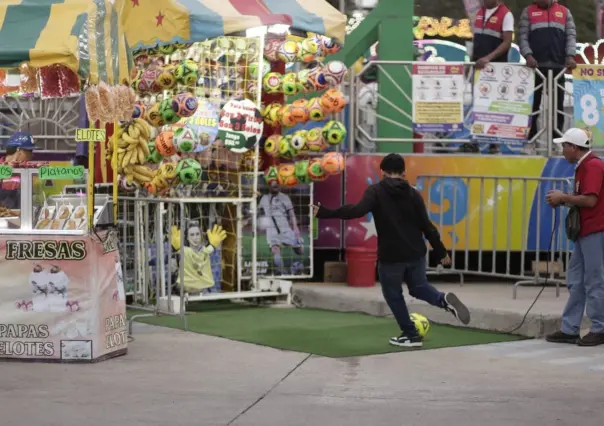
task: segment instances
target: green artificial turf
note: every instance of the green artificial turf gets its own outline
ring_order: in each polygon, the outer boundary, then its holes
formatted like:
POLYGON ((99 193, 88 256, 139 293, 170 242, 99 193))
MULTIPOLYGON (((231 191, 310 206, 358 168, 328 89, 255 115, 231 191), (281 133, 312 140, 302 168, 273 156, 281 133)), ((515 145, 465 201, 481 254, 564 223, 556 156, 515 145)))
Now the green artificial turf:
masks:
MULTIPOLYGON (((187 318, 189 331, 281 349, 314 354, 329 357, 349 357, 398 352, 409 349, 398 348, 388 344, 388 339, 397 334, 398 328, 393 318, 384 318, 355 313, 344 313, 311 309, 254 307, 229 303, 199 303, 189 305, 187 318)), ((519 336, 433 324, 425 339, 423 349, 430 349, 520 340, 519 336)), ((148 324, 180 329, 184 328, 180 317, 164 316, 136 319, 148 324)))

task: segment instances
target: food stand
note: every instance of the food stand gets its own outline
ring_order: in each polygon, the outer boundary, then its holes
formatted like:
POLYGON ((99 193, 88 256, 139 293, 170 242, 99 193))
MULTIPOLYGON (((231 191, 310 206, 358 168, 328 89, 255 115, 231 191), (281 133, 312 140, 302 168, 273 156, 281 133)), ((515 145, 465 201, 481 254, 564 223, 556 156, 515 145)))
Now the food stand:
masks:
MULTIPOLYGON (((7 157, 0 166, 0 177, 4 191, 13 192, 10 196, 14 203, 12 208, 0 208, 0 359, 66 362, 93 362, 127 353, 127 336, 125 299, 115 225, 113 196, 89 193, 86 183, 91 176, 83 166, 73 166, 69 163, 35 162, 35 158, 7 157), (75 184, 79 191, 68 190, 75 184)), ((23 82, 23 70, 27 67, 31 91, 15 95, 31 99, 42 96, 65 96, 81 90, 81 86, 106 81, 109 85, 128 80, 128 66, 126 41, 119 31, 119 21, 111 3, 106 0, 57 2, 31 0, 27 5, 0 6, 4 19, 1 30, 16 29, 10 38, 11 54, 0 52, 0 68, 20 70, 23 82), (30 25, 31 21, 15 22, 18 17, 44 20, 46 26, 30 25), (24 34, 34 28, 38 28, 40 34, 24 34), (71 80, 72 87, 67 89, 61 84, 71 80), (37 39, 33 47, 25 42, 37 39)), ((16 143, 17 153, 32 146, 16 143)), ((0 46, 9 41, 0 39, 0 46)))

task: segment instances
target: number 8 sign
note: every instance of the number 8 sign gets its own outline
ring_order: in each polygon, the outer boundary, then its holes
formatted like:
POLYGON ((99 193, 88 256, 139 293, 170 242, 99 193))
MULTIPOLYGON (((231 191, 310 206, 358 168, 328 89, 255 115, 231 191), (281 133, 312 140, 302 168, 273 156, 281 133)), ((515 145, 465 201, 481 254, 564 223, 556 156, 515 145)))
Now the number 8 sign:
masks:
POLYGON ((593 135, 593 139, 596 143, 601 140, 604 133, 604 66, 579 65, 573 72, 574 121, 574 127, 585 128, 589 128, 593 135))

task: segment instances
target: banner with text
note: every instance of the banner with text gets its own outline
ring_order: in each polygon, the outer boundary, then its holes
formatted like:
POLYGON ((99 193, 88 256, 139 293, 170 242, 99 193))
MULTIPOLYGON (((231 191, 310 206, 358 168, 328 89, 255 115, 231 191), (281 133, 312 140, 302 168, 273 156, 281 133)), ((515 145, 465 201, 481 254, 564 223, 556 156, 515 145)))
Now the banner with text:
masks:
POLYGON ((604 66, 583 65, 579 65, 573 71, 574 122, 576 127, 583 128, 589 128, 592 134, 592 138, 594 145, 603 146, 602 137, 604 134, 604 120, 602 115, 604 110, 604 66))
POLYGON ((527 142, 530 126, 535 84, 535 75, 533 70, 523 66, 516 66, 505 63, 488 63, 483 70, 476 70, 474 77, 474 97, 472 123, 472 137, 475 141, 499 144, 522 144, 527 142))
POLYGON ((412 77, 413 89, 412 97, 413 101, 413 128, 415 132, 454 132, 463 130, 463 109, 464 67, 460 65, 430 64, 414 64, 412 77))
POLYGON ((125 298, 119 254, 116 244, 108 244, 89 237, 63 237, 59 240, 46 236, 29 236, 21 240, 17 236, 0 238, 0 255, 3 260, 0 264, 0 289, 0 358, 76 361, 90 361, 127 348, 127 330, 125 312, 125 298))

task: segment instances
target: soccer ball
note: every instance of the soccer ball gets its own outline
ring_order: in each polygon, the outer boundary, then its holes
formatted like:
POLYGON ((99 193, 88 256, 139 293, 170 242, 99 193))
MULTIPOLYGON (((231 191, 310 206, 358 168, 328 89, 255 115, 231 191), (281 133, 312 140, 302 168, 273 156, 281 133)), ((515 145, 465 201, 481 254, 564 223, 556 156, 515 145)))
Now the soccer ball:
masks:
POLYGON ((322 50, 325 55, 329 55, 337 53, 340 49, 340 46, 334 42, 331 38, 323 36, 322 36, 321 40, 322 44, 321 49, 322 47, 322 50))
POLYGON ((154 142, 148 142, 147 145, 149 149, 150 153, 151 154, 147 157, 146 161, 152 164, 160 164, 163 159, 163 157, 157 150, 154 142))
POLYGON ((322 103, 320 98, 316 97, 310 99, 306 107, 308 112, 309 118, 312 121, 318 122, 324 120, 324 112, 322 103))
POLYGON ((310 182, 309 172, 308 170, 309 166, 309 162, 308 160, 304 160, 295 163, 295 175, 299 183, 301 183, 305 184, 310 182))
MULTIPOLYGON (((259 69, 260 67, 258 63, 251 63, 248 68, 248 72, 250 80, 251 79, 257 79, 259 74, 259 69)), ((270 73, 270 64, 267 60, 263 58, 262 61, 262 66, 261 68, 262 76, 265 76, 269 71, 270 73)))
POLYGON ((288 63, 294 61, 298 55, 300 45, 296 42, 291 40, 285 40, 279 47, 277 51, 277 57, 280 61, 288 63))
POLYGON ((173 88, 177 84, 177 79, 175 75, 176 69, 175 65, 168 65, 163 67, 159 75, 156 80, 157 85, 163 90, 168 90, 173 88))
POLYGON ((179 122, 180 118, 172 108, 172 99, 165 99, 160 103, 159 108, 159 112, 165 124, 173 124, 179 122))
POLYGON ((307 106, 309 102, 305 99, 298 99, 292 104, 291 108, 291 112, 292 116, 296 123, 304 123, 308 121, 309 117, 309 112, 307 106))
POLYGON ((163 156, 173 156, 176 152, 176 148, 174 145, 174 134, 170 130, 166 132, 161 132, 157 137, 155 141, 155 146, 158 153, 163 156))
POLYGON ((295 95, 298 91, 297 77, 295 73, 288 73, 283 77, 282 82, 282 91, 286 96, 291 96, 295 95))
POLYGON ((333 145, 337 145, 341 143, 346 137, 347 133, 346 129, 343 124, 336 120, 332 120, 327 123, 323 128, 322 134, 323 138, 328 144, 333 145))
POLYGON ((291 140, 291 145, 293 149, 297 152, 302 152, 306 150, 307 150, 307 131, 303 130, 302 130, 295 132, 291 140))
POLYGON ((300 47, 297 55, 299 60, 306 63, 312 62, 314 60, 318 50, 318 46, 315 40, 309 38, 304 40, 300 43, 300 47))
POLYGON ((273 72, 269 72, 264 76, 263 81, 263 87, 264 91, 268 94, 276 94, 281 92, 282 88, 282 77, 279 73, 273 72))
POLYGON ((291 164, 283 164, 278 167, 278 182, 281 186, 292 187, 298 185, 298 180, 295 175, 295 166, 291 164))
POLYGON ((321 98, 321 104, 326 112, 341 112, 345 107, 347 103, 346 99, 340 91, 336 89, 330 89, 324 93, 321 98))
POLYGON ((311 180, 315 182, 324 181, 328 176, 324 171, 321 163, 321 159, 316 158, 311 160, 310 161, 308 167, 308 175, 311 180))
POLYGON ((176 46, 173 44, 169 44, 165 45, 161 45, 157 47, 157 51, 162 55, 169 55, 173 54, 176 50, 176 46))
POLYGON ((146 108, 144 104, 141 102, 136 102, 134 106, 132 118, 142 118, 144 117, 146 112, 146 108))
POLYGON ((330 61, 324 66, 323 73, 326 83, 330 86, 334 87, 340 85, 346 76, 347 72, 346 66, 343 62, 339 61, 330 61))
POLYGON ((199 66, 192 60, 188 59, 178 64, 175 71, 175 76, 181 84, 187 86, 191 86, 195 85, 198 79, 198 72, 199 66))
POLYGON ((188 92, 183 92, 176 95, 172 100, 172 108, 176 113, 180 117, 191 117, 196 111, 198 107, 198 101, 196 97, 192 94, 188 92))
POLYGON ((317 127, 312 129, 307 132, 306 143, 307 148, 312 152, 319 152, 325 149, 326 145, 323 139, 322 134, 322 129, 319 127, 317 127))
POLYGON ((148 123, 154 127, 160 127, 166 124, 160 112, 160 103, 156 103, 147 110, 145 118, 148 123))
POLYGON ((176 172, 180 181, 184 184, 189 185, 199 182, 201 176, 202 168, 200 164, 195 160, 189 158, 180 161, 176 169, 176 172))
POLYGON ((264 108, 263 114, 264 122, 270 126, 273 126, 278 123, 279 119, 279 115, 282 105, 277 103, 273 103, 264 108))
POLYGON ((264 175, 266 183, 270 185, 273 181, 278 181, 278 168, 275 166, 271 166, 266 169, 265 174, 266 175, 264 175))
POLYGON ((424 316, 420 314, 416 313, 411 313, 410 318, 414 323, 419 335, 424 338, 428 333, 430 329, 430 323, 428 319, 424 316))
POLYGON ((281 137, 280 135, 276 134, 269 136, 265 141, 264 146, 264 150, 267 155, 274 158, 279 156, 279 152, 278 150, 281 137))
POLYGON ((178 151, 186 153, 194 151, 198 144, 196 135, 190 128, 184 127, 179 127, 174 133, 174 139, 176 147, 178 151))
POLYGON ((283 126, 288 127, 292 127, 296 125, 296 120, 293 114, 292 113, 292 106, 290 105, 286 105, 281 109, 280 114, 280 122, 283 126))
POLYGON ((278 148, 279 154, 281 158, 287 159, 291 159, 296 156, 297 152, 292 145, 292 135, 287 135, 280 138, 278 148))
POLYGON ((344 162, 344 157, 339 153, 334 152, 330 152, 325 154, 321 160, 321 165, 325 173, 329 175, 335 175, 341 173, 344 169, 345 165, 344 162))

